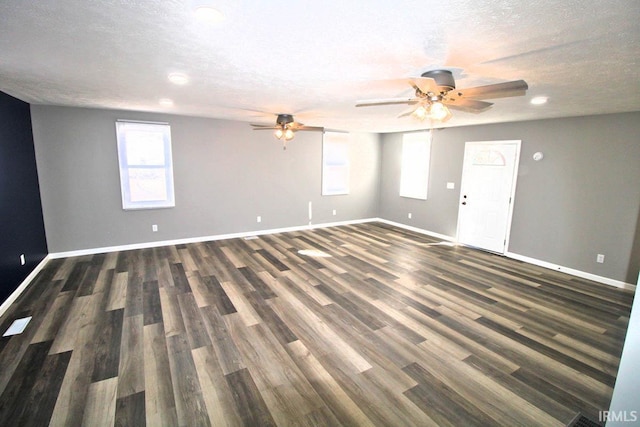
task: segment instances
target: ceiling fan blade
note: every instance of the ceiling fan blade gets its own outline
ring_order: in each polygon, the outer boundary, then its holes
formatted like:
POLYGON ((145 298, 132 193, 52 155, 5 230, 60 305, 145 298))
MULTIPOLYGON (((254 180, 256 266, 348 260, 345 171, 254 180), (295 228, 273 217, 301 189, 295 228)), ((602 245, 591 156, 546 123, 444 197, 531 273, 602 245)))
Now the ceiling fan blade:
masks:
POLYGON ((487 109, 493 105, 493 103, 472 99, 459 99, 449 99, 443 100, 443 103, 449 108, 468 112, 477 113, 481 112, 487 109))
POLYGON ((417 107, 413 106, 408 109, 403 111, 400 115, 397 116, 398 118, 410 116, 413 114, 417 107))
POLYGON ((324 131, 324 127, 320 127, 308 126, 303 125, 294 130, 301 131, 324 131))
POLYGON ((306 126, 303 123, 297 122, 294 121, 287 124, 287 127, 293 130, 294 131, 300 130, 302 128, 306 126))
POLYGON ((287 124, 288 129, 289 127, 293 132, 300 131, 324 131, 324 127, 307 126, 302 123, 298 122, 291 122, 287 124))
POLYGON ((418 98, 388 98, 386 99, 381 99, 361 100, 356 102, 356 107, 371 106, 385 105, 406 104, 415 104, 421 100, 418 98))
POLYGON ((475 87, 464 89, 455 89, 450 92, 449 95, 455 97, 462 98, 488 99, 508 97, 519 96, 525 95, 528 85, 524 80, 516 80, 518 81, 513 81, 489 85, 475 87))
POLYGON ((409 84, 415 89, 419 89, 422 92, 426 94, 429 92, 438 93, 438 87, 437 83, 433 78, 423 77, 419 77, 413 78, 408 79, 409 84))
POLYGON ((250 125, 255 128, 273 128, 274 126, 275 125, 267 124, 257 124, 251 123, 250 125))

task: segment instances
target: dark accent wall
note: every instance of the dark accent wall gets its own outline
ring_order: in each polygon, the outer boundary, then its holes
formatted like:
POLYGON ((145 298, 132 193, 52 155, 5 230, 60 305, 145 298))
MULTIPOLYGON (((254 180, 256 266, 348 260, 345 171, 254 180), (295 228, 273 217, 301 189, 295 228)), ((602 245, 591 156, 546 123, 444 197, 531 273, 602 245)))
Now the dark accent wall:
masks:
POLYGON ((37 172, 29 104, 0 91, 0 303, 4 302, 9 296, 46 256, 48 252, 47 247, 37 172), (21 253, 25 255, 26 264, 21 266, 20 257, 21 253))

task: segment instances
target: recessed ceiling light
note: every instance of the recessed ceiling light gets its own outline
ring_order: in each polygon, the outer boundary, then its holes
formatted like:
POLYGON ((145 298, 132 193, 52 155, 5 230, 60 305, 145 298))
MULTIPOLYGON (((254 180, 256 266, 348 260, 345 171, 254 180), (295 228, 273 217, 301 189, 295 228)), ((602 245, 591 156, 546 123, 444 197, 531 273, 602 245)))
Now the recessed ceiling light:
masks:
POLYGON ((548 97, 544 96, 538 96, 531 99, 530 103, 534 105, 540 105, 544 104, 548 101, 548 97))
POLYGON ((168 79, 173 83, 179 85, 183 85, 187 83, 188 81, 188 76, 182 73, 180 73, 174 72, 176 73, 171 73, 168 75, 168 79))
POLYGON ((171 99, 167 98, 162 98, 159 100, 159 104, 164 107, 170 107, 174 105, 174 103, 171 99))
POLYGON ((203 22, 210 23, 218 23, 224 20, 225 18, 224 14, 219 10, 210 6, 202 5, 195 8, 195 15, 198 20, 203 22))

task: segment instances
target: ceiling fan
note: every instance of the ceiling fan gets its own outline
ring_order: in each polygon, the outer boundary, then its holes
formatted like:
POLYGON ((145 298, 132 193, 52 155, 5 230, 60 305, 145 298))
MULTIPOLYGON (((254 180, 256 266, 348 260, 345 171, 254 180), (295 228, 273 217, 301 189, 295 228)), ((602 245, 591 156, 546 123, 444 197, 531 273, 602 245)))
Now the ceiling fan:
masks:
POLYGON ((421 120, 428 118, 432 121, 445 122, 451 118, 451 113, 449 109, 459 110, 467 112, 478 113, 484 111, 494 104, 490 102, 482 101, 482 99, 488 99, 519 96, 525 95, 528 85, 524 80, 520 80, 463 89, 456 89, 453 73, 445 69, 438 69, 425 72, 420 77, 407 79, 407 83, 412 86, 415 91, 415 97, 379 99, 357 101, 356 107, 401 104, 413 105, 410 109, 402 113, 397 117, 402 117, 411 115, 421 120))
POLYGON ((274 130, 274 136, 278 139, 283 141, 283 149, 286 149, 286 142, 294 138, 294 133, 298 131, 324 131, 324 127, 319 127, 307 126, 301 123, 294 121, 293 115, 287 114, 277 114, 276 125, 251 124, 254 130, 274 130))

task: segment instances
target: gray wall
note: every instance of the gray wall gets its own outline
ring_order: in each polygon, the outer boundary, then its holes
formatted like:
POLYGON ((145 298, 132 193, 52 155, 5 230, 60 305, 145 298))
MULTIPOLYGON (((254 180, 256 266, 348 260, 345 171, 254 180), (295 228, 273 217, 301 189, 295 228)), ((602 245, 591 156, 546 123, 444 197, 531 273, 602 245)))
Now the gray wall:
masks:
POLYGON ((464 145, 465 141, 517 139, 523 140, 509 252, 629 283, 635 283, 639 269, 640 235, 640 113, 633 113, 453 128, 435 131, 432 147, 429 200, 421 201, 399 197, 401 134, 357 134, 351 148, 351 194, 344 196, 321 197, 321 134, 299 132, 285 152, 269 132, 255 132, 245 123, 211 119, 133 112, 32 105, 33 129, 48 245, 50 253, 297 226, 308 224, 308 201, 313 203, 313 224, 380 217, 455 238, 464 145), (114 124, 117 119, 168 121, 172 128, 176 198, 176 208, 139 211, 122 211, 114 124), (546 154, 542 162, 534 162, 531 157, 537 150, 546 154), (604 265, 594 262, 598 252, 607 256, 604 265), (446 190, 446 182, 455 182, 455 190, 446 190), (152 223, 160 226, 157 234, 151 231, 152 223), (262 223, 256 223, 256 215, 262 216, 262 223))
POLYGON ((640 113, 621 114, 452 128, 434 131, 432 146, 429 200, 421 201, 398 197, 399 171, 402 138, 400 134, 389 134, 382 137, 382 171, 380 195, 380 217, 453 237, 456 233, 459 192, 465 141, 518 139, 523 141, 516 193, 509 251, 521 255, 628 283, 635 283, 639 267, 640 175, 640 113), (541 162, 534 162, 531 157, 538 150, 546 156, 541 162), (597 253, 605 254, 605 264, 595 263, 597 253), (446 182, 455 182, 456 190, 446 190, 446 182), (411 211, 412 219, 406 217, 411 211))
POLYGON ((179 116, 121 111, 47 106, 32 106, 33 129, 47 237, 51 253, 168 240, 308 225, 308 201, 313 203, 313 224, 377 217, 378 211, 378 194, 380 170, 379 136, 374 134, 355 134, 351 149, 351 190, 349 195, 322 197, 321 190, 322 133, 298 132, 285 152, 269 131, 254 132, 247 123, 179 116), (116 119, 165 121, 171 124, 176 206, 170 209, 122 211, 115 131, 116 119), (151 224, 158 224, 159 232, 152 232, 151 224), (258 215, 262 217, 262 223, 255 222, 258 215), (334 208, 338 215, 331 215, 334 208))
POLYGON ((431 157, 428 196, 426 200, 399 197, 401 162, 402 134, 398 133, 382 135, 382 170, 380 196, 380 217, 397 222, 447 236, 455 237, 456 231, 458 208, 459 189, 464 151, 464 142, 457 142, 461 137, 451 138, 451 134, 456 133, 456 129, 434 130, 431 148, 431 157), (455 182, 455 190, 445 189, 447 182, 455 182), (408 213, 412 213, 412 219, 408 218, 408 213))

